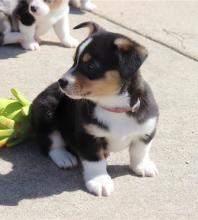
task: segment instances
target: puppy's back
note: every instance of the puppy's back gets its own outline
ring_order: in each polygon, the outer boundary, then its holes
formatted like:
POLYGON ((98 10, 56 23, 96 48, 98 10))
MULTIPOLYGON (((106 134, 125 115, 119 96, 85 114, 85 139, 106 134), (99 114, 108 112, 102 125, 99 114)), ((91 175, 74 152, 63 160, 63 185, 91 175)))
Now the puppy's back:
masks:
POLYGON ((11 15, 13 13, 17 6, 20 0, 0 0, 0 12, 2 12, 8 15, 11 15))

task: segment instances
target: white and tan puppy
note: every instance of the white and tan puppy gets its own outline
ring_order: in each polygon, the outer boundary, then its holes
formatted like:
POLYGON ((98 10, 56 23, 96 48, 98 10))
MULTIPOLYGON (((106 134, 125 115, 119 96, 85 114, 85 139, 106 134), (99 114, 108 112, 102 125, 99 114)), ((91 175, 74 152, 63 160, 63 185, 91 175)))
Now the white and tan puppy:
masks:
POLYGON ((53 28, 57 36, 63 45, 67 47, 75 47, 78 45, 78 41, 70 35, 70 31, 68 15, 69 11, 69 6, 68 4, 69 0, 20 0, 16 1, 15 7, 12 11, 11 14, 7 14, 6 11, 8 7, 13 0, 5 0, 8 2, 4 5, 5 1, 0 0, 4 6, 2 11, 0 9, 1 17, 3 16, 4 20, 3 22, 0 21, 0 39, 0 44, 16 43, 20 43, 24 49, 33 50, 37 50, 39 47, 39 37, 43 35, 53 28), (17 31, 15 27, 15 35, 13 38, 13 22, 9 22, 14 15, 17 25, 17 31), (20 33, 19 37, 16 31, 20 33), (8 39, 11 35, 12 39, 8 39))
POLYGON ((71 36, 70 33, 69 21, 68 16, 69 10, 68 1, 66 0, 30 0, 29 6, 29 10, 30 14, 34 17, 35 21, 31 26, 28 26, 24 25, 21 21, 19 24, 19 28, 22 33, 26 36, 26 40, 25 41, 22 45, 25 49, 38 49, 39 47, 39 37, 46 33, 53 27, 54 30, 57 36, 63 45, 67 47, 75 47, 78 45, 78 41, 71 36))

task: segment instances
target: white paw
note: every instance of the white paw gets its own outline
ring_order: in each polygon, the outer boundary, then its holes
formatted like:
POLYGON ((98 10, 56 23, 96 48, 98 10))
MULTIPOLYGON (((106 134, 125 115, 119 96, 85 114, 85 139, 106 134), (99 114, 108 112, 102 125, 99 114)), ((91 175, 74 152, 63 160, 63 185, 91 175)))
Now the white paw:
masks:
POLYGON ((93 3, 88 1, 88 2, 82 4, 82 7, 81 7, 83 10, 92 11, 95 9, 96 9, 96 5, 93 3))
POLYGON ((27 50, 31 50, 34 51, 39 49, 40 47, 38 42, 24 42, 21 44, 23 48, 27 50))
POLYGON ((149 160, 145 160, 141 162, 140 163, 135 165, 133 164, 130 165, 130 167, 137 175, 145 177, 153 177, 157 175, 158 174, 158 170, 157 170, 156 166, 153 161, 149 160))
POLYGON ((76 157, 69 152, 67 151, 63 148, 55 148, 51 150, 50 149, 49 155, 55 164, 60 168, 71 168, 77 165, 78 162, 76 157))
POLYGON ((85 179, 86 188, 87 186, 88 191, 98 196, 109 196, 114 190, 114 183, 110 176, 108 174, 104 174, 91 179, 87 181, 85 179))
POLYGON ((63 41, 65 42, 62 42, 64 46, 70 48, 74 48, 78 46, 79 42, 78 40, 70 36, 71 37, 69 37, 65 40, 63 41))

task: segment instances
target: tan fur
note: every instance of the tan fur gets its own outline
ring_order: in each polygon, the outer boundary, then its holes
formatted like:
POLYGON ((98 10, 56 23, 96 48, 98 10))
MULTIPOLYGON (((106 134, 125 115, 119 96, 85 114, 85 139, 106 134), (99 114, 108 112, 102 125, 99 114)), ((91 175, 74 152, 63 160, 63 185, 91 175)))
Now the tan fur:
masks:
POLYGON ((115 40, 114 44, 117 45, 118 48, 126 51, 131 49, 133 47, 133 43, 129 40, 125 38, 119 38, 115 40))
POLYGON ((148 52, 146 48, 142 46, 138 46, 137 48, 136 46, 136 51, 137 49, 138 53, 142 59, 143 59, 148 56, 148 52))
POLYGON ((49 6, 51 10, 54 10, 58 8, 64 3, 65 3, 66 0, 54 0, 49 6))
POLYGON ((85 62, 87 62, 91 60, 91 58, 92 58, 90 54, 86 53, 83 55, 82 61, 85 62))
POLYGON ((102 96, 109 96, 113 95, 118 91, 121 86, 121 80, 120 75, 118 71, 110 71, 106 72, 104 77, 101 79, 94 80, 90 80, 80 74, 77 74, 75 78, 75 82, 74 85, 70 86, 69 85, 66 89, 68 94, 80 96, 89 96, 93 97, 102 96))

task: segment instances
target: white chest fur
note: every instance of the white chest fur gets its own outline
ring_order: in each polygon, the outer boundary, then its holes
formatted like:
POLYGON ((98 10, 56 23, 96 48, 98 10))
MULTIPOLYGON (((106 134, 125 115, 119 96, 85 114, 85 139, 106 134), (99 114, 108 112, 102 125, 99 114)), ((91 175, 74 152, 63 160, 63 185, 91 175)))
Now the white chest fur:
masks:
POLYGON ((101 122, 102 122, 108 126, 109 130, 107 131, 98 127, 98 126, 93 125, 89 126, 88 130, 94 135, 98 137, 104 137, 107 139, 108 143, 108 147, 110 151, 119 151, 128 147, 133 141, 137 141, 141 136, 152 133, 156 125, 156 118, 151 118, 146 121, 143 123, 138 123, 136 119, 132 117, 128 117, 125 113, 116 113, 107 111, 101 107, 97 106, 95 109, 95 114, 97 119, 101 122))
POLYGON ((68 6, 64 6, 66 7, 61 7, 61 8, 57 10, 51 11, 48 15, 39 17, 36 18, 36 35, 39 36, 40 36, 48 32, 53 26, 55 24, 61 19, 65 16, 68 16, 69 8, 68 6))

